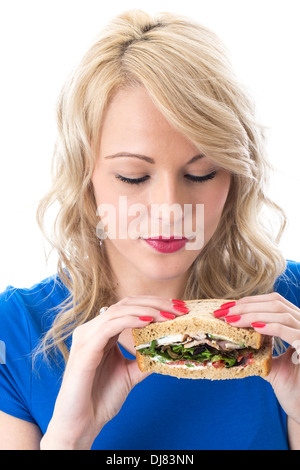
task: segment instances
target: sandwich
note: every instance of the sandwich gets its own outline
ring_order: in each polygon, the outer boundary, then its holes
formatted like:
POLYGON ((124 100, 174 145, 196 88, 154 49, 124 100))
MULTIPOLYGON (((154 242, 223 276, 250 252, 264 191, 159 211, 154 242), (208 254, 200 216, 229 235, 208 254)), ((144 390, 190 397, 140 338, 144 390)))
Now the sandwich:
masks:
POLYGON ((231 301, 226 299, 185 300, 189 309, 189 313, 168 321, 152 323, 144 327, 132 329, 132 333, 135 345, 138 366, 142 372, 149 371, 160 374, 173 376, 178 378, 203 379, 217 380, 242 378, 250 376, 259 376, 264 377, 268 375, 271 369, 273 344, 273 338, 259 333, 252 328, 239 328, 228 324, 223 320, 214 317, 213 312, 226 302, 231 301))

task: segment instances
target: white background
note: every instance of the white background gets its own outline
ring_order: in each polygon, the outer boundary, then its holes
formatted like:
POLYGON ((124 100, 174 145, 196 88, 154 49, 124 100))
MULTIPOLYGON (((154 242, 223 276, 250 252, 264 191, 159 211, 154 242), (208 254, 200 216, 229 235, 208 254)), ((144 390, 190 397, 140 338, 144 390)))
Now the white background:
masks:
POLYGON ((55 121, 55 107, 58 94, 65 80, 73 67, 87 49, 98 32, 112 17, 127 9, 140 8, 150 13, 169 11, 186 15, 209 27, 217 33, 230 51, 231 60, 238 76, 255 98, 260 122, 268 127, 268 147, 269 157, 276 170, 272 176, 269 194, 287 213, 289 224, 280 246, 286 258, 300 261, 300 223, 299 218, 300 180, 299 119, 300 91, 299 51, 300 41, 299 14, 299 0, 187 0, 183 1, 171 0, 104 1, 96 0, 0 0, 0 43, 1 53, 0 96, 1 142, 0 173, 0 200, 1 218, 0 241, 0 292, 9 284, 25 288, 55 272, 55 255, 46 266, 44 249, 48 249, 43 240, 35 220, 36 205, 50 184, 50 164, 56 132, 55 121))

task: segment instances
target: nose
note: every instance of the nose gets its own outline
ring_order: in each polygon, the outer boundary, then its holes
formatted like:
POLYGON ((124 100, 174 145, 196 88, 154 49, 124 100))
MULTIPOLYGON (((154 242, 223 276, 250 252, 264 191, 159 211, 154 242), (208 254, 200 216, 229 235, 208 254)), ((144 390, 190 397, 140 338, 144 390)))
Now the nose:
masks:
POLYGON ((156 184, 153 185, 151 189, 150 199, 151 209, 154 211, 155 219, 160 221, 164 224, 174 227, 177 225, 182 224, 184 211, 184 192, 177 177, 167 170, 161 177, 157 179, 156 184), (159 207, 159 213, 156 211, 159 207))
POLYGON ((156 181, 152 187, 151 194, 151 203, 163 204, 167 204, 170 206, 174 204, 182 204, 184 197, 184 192, 179 180, 178 176, 174 175, 170 170, 166 170, 156 181))
POLYGON ((166 170, 163 174, 158 177, 155 183, 151 189, 151 203, 158 204, 167 204, 170 206, 173 204, 182 204, 183 200, 183 192, 180 186, 179 178, 175 175, 170 172, 170 170, 166 170))

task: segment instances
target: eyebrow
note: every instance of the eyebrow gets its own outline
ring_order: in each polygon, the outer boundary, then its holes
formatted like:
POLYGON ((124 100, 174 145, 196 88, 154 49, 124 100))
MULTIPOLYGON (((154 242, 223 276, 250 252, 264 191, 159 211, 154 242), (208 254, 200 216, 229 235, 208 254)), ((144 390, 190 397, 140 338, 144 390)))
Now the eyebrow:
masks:
MULTIPOLYGON (((138 154, 134 154, 126 152, 119 152, 119 153, 111 155, 104 157, 106 159, 110 159, 122 157, 131 157, 140 159, 145 161, 151 164, 155 164, 155 160, 152 158, 144 155, 138 154)), ((192 163, 202 158, 204 158, 207 156, 205 155, 201 153, 201 154, 196 155, 190 160, 186 163, 187 165, 192 163)))

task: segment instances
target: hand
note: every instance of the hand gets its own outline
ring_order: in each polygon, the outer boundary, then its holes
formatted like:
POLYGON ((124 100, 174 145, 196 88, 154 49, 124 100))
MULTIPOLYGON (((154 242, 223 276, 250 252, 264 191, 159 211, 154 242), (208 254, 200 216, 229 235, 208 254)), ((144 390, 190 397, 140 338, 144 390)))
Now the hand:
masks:
POLYGON ((280 338, 290 345, 285 353, 277 357, 273 357, 272 364, 272 370, 266 378, 271 384, 280 403, 286 414, 300 424, 300 359, 299 355, 300 337, 300 309, 277 293, 245 297, 236 301, 236 305, 230 308, 224 319, 230 324, 237 327, 252 327, 261 334, 275 336, 280 338), (298 353, 293 349, 298 347, 298 353))
POLYGON ((72 344, 62 383, 56 402, 53 416, 41 444, 42 449, 64 448, 89 449, 104 425, 118 413, 131 389, 149 374, 140 372, 136 360, 131 360, 124 358, 117 344, 119 335, 124 329, 144 327, 152 321, 164 321, 187 312, 179 312, 169 299, 153 296, 137 296, 125 298, 110 307, 102 314, 75 329, 73 333, 72 344))

